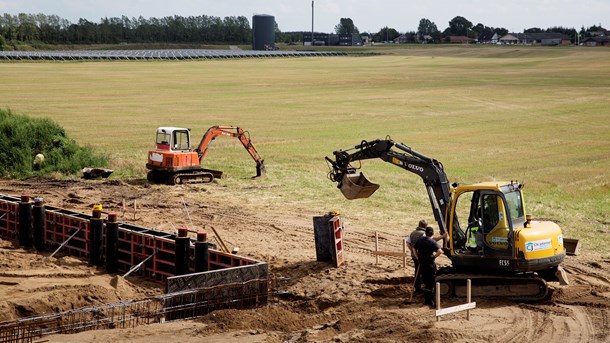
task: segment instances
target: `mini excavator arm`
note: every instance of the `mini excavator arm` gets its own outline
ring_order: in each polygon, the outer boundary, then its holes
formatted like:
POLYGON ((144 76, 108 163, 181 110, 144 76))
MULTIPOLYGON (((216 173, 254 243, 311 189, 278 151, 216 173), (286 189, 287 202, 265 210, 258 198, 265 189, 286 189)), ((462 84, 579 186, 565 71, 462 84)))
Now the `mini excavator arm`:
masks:
POLYGON ((389 139, 381 140, 377 139, 373 141, 363 141, 358 145, 347 150, 340 150, 332 152, 335 158, 325 157, 331 165, 329 176, 331 180, 338 183, 338 187, 348 199, 363 198, 370 196, 379 186, 367 181, 362 174, 358 176, 354 174, 356 170, 351 164, 352 162, 375 158, 379 158, 420 176, 425 184, 435 218, 438 223, 441 234, 446 232, 445 216, 450 200, 450 194, 449 183, 441 163, 418 152, 403 144, 395 142, 389 139), (370 186, 370 191, 364 191, 359 194, 355 193, 350 193, 345 189, 362 189, 370 186))
POLYGON ((239 140, 256 163, 257 177, 259 177, 265 174, 264 160, 260 156, 251 141, 248 132, 239 127, 233 126, 212 126, 207 131, 202 138, 198 146, 195 150, 198 154, 200 163, 208 153, 209 145, 216 137, 221 136, 235 137, 239 140))

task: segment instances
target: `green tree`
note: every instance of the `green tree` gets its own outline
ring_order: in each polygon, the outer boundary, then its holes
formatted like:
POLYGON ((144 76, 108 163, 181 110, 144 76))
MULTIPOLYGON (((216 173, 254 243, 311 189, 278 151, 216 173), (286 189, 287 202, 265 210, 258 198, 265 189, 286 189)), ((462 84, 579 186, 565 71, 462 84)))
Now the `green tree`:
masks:
POLYGON ((422 18, 419 23, 417 34, 418 33, 421 35, 431 35, 437 32, 438 30, 436 24, 428 19, 424 18, 422 18))
POLYGON ((444 30, 446 35, 454 35, 467 36, 469 30, 473 28, 473 24, 465 18, 460 16, 455 16, 450 22, 449 20, 449 25, 448 30, 444 30))
POLYGON ((501 37, 507 35, 509 33, 508 29, 504 28, 495 28, 494 31, 496 33, 501 37))
POLYGON ((397 30, 393 29, 395 28, 390 28, 386 26, 386 27, 382 28, 378 33, 374 35, 373 40, 376 42, 386 41, 388 42, 392 41, 400 35, 397 30))
POLYGON ((0 36, 0 51, 6 50, 8 49, 8 45, 5 39, 1 33, 0 36))
POLYGON ((335 32, 338 34, 359 34, 358 28, 353 23, 352 19, 348 18, 341 18, 339 24, 335 26, 335 32))
POLYGON ((427 35, 432 37, 433 42, 439 42, 440 40, 440 33, 435 23, 426 18, 422 18, 419 23, 418 29, 417 33, 421 36, 427 35))

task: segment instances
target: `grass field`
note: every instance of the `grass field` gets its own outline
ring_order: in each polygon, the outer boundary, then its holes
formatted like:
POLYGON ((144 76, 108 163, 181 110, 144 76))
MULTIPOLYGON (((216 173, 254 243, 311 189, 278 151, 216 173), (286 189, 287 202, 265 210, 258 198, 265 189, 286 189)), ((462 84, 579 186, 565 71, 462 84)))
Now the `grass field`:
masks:
POLYGON ((610 256, 610 144, 610 49, 596 48, 489 47, 446 47, 370 48, 360 55, 317 58, 126 62, 0 63, 0 106, 33 117, 49 117, 64 127, 73 139, 110 155, 116 178, 144 178, 147 150, 153 147, 154 132, 157 126, 182 126, 191 128, 196 142, 210 125, 237 125, 247 129, 267 165, 268 178, 251 181, 255 166, 236 140, 217 139, 205 162, 207 167, 224 170, 228 178, 221 181, 228 191, 208 196, 242 197, 256 207, 309 214, 338 209, 354 222, 381 230, 401 232, 416 225, 418 218, 432 216, 420 178, 380 161, 365 161, 363 170, 371 180, 382 185, 379 191, 366 201, 345 201, 326 176, 328 169, 323 158, 334 150, 352 147, 362 141, 388 136, 442 162, 451 182, 473 183, 479 181, 516 179, 524 182, 528 211, 537 217, 550 218, 559 222, 567 237, 582 238, 587 250, 610 256), (393 223, 375 228, 375 222, 393 223))

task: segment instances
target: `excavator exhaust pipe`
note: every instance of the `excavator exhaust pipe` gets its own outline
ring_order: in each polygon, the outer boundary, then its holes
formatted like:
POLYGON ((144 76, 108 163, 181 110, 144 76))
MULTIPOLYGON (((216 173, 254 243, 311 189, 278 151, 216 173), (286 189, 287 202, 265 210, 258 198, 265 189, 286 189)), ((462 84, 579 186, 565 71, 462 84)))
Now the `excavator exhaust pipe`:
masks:
POLYGON ((343 195, 349 200, 364 198, 370 197, 379 187, 379 185, 371 182, 361 173, 357 174, 345 174, 342 179, 339 187, 343 195))

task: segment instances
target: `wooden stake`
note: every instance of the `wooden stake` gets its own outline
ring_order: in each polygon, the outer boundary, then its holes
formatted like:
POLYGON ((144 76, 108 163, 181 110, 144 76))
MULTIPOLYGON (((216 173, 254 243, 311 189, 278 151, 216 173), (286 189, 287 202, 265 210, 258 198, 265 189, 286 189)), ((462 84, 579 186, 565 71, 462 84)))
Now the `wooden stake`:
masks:
MULTIPOLYGON (((471 279, 467 279, 467 303, 471 303, 471 279)), ((467 320, 470 320, 470 310, 467 310, 467 320)))
POLYGON ((402 239, 403 247, 403 252, 405 255, 403 257, 403 269, 406 268, 406 264, 407 258, 406 259, 407 246, 406 239, 402 239))
POLYGON ((133 215, 134 222, 136 219, 137 203, 137 202, 136 198, 135 200, 134 198, 134 217, 133 215))
POLYGON ((224 252, 229 253, 231 253, 230 252, 223 241, 220 236, 217 232, 214 227, 210 225, 210 226, 213 231, 215 235, 218 239, 220 243, 222 248, 223 248, 224 252))
MULTIPOLYGON (((436 285, 435 289, 436 291, 436 309, 437 311, 441 309, 440 296, 440 283, 437 282, 436 285)), ((440 321, 440 316, 437 315, 437 322, 440 321)))
POLYGON ((376 232, 375 230, 375 244, 376 260, 376 264, 379 264, 379 255, 377 253, 379 249, 378 234, 377 230, 376 232))

